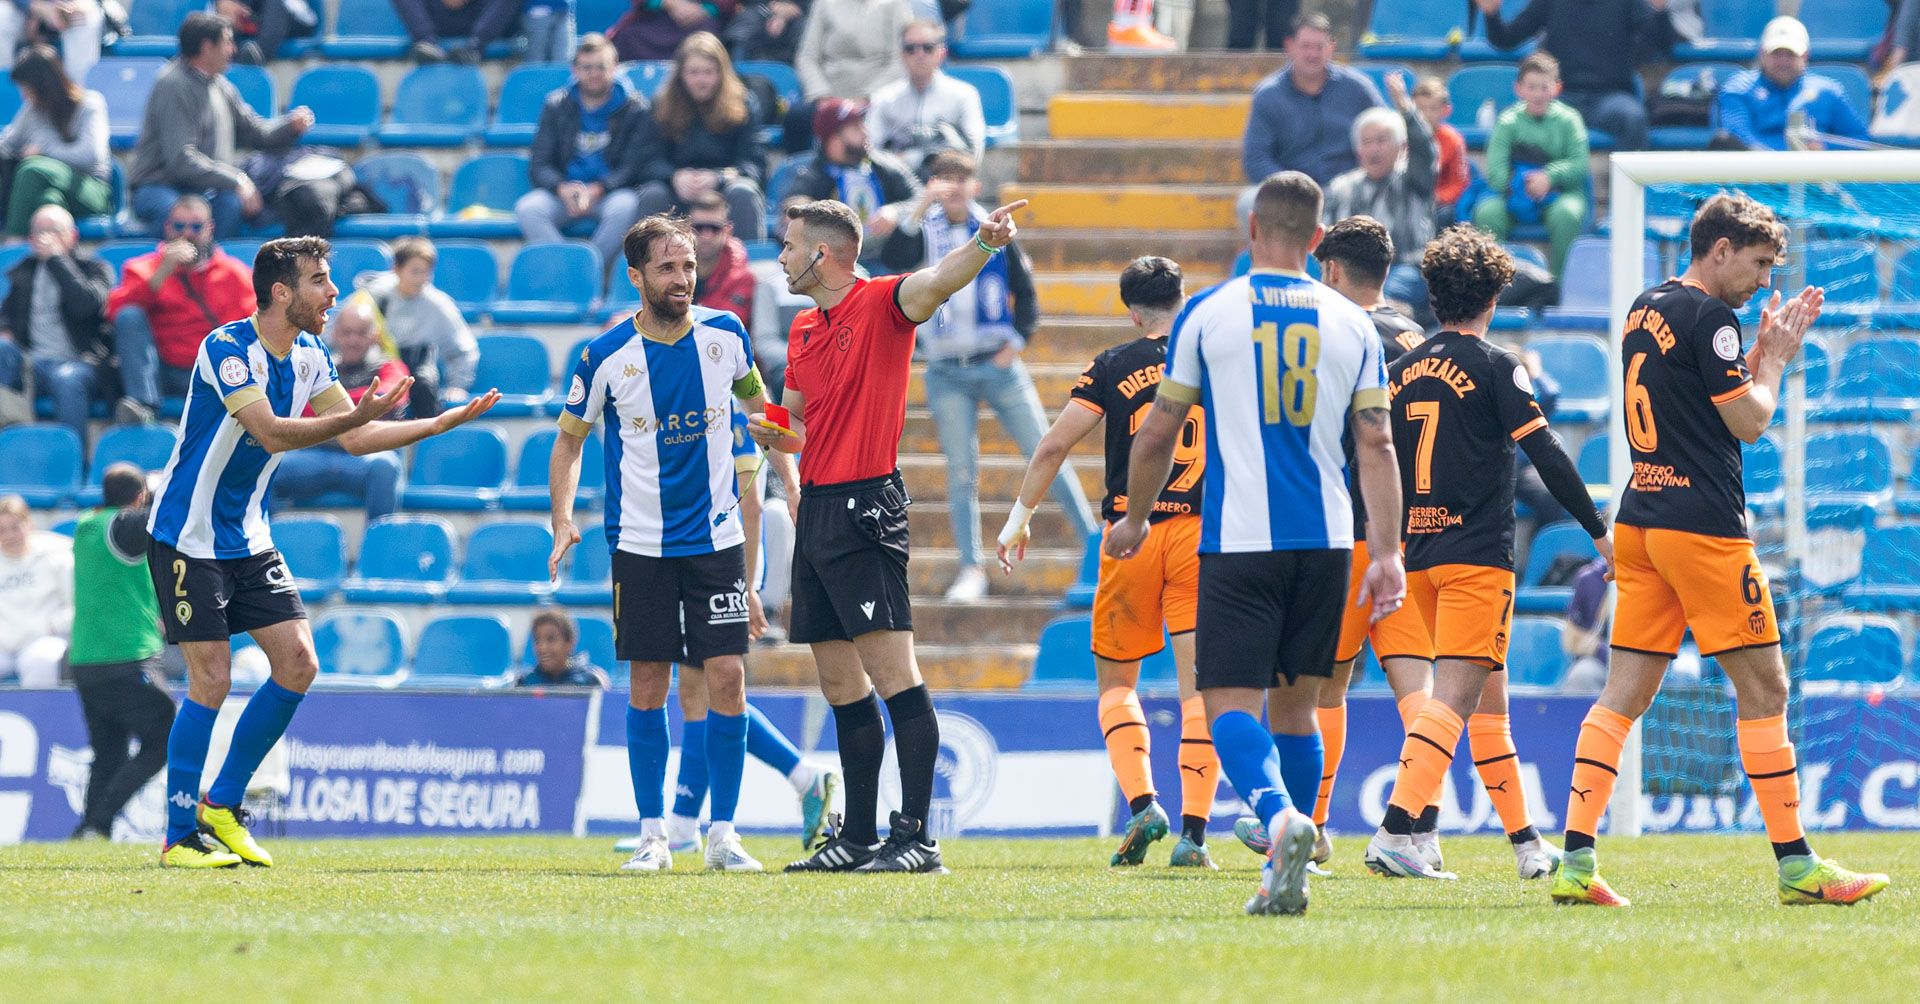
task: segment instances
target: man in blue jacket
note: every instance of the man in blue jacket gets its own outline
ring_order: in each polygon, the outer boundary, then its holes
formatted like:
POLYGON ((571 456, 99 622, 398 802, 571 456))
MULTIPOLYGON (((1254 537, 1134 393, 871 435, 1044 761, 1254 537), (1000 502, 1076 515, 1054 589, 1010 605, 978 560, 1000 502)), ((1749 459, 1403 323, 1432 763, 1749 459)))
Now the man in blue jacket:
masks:
POLYGON ((1303 171, 1323 188, 1336 176, 1357 166, 1350 131, 1355 118, 1368 108, 1385 105, 1376 87, 1363 73, 1333 62, 1336 47, 1329 18, 1317 12, 1298 16, 1285 46, 1290 62, 1255 86, 1243 144, 1243 169, 1249 185, 1237 203, 1237 217, 1243 222, 1251 211, 1256 186, 1273 173, 1289 170, 1303 171))
MULTIPOLYGON (((1719 130, 1748 149, 1787 150, 1787 129, 1794 115, 1804 114, 1807 127, 1814 133, 1864 141, 1870 139, 1867 125, 1849 103, 1842 85, 1829 78, 1807 74, 1809 31, 1795 18, 1783 16, 1772 19, 1762 31, 1758 69, 1736 74, 1720 89, 1717 100, 1719 130)), ((1821 137, 1805 136, 1807 148, 1824 149, 1828 145, 1821 137)))

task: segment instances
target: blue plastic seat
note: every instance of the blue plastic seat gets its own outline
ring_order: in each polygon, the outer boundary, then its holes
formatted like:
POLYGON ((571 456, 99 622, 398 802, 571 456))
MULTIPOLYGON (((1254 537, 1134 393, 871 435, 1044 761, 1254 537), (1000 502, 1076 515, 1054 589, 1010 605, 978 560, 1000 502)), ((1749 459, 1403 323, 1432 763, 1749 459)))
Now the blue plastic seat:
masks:
POLYGON ((99 506, 102 500, 101 489, 103 475, 107 468, 118 462, 129 462, 149 473, 161 471, 170 459, 176 443, 175 430, 171 425, 114 426, 99 437, 94 446, 87 485, 77 494, 76 503, 83 507, 99 506))
POLYGON ((436 241, 437 260, 434 271, 434 284, 454 300, 469 321, 477 320, 488 311, 498 292, 497 265, 491 249, 482 241, 455 238, 436 241))
POLYGON ((1850 608, 1912 612, 1920 609, 1920 562, 1913 557, 1920 552, 1920 525, 1902 524, 1868 530, 1861 557, 1861 572, 1858 582, 1846 591, 1847 604, 1850 608))
POLYGON ((1517 616, 1512 619, 1507 660, 1508 683, 1515 686, 1558 687, 1568 665, 1560 642, 1566 626, 1562 618, 1543 616, 1517 616))
POLYGON ((81 488, 83 453, 79 439, 72 429, 62 425, 32 424, 0 429, 0 456, 6 459, 0 466, 0 495, 18 494, 33 508, 53 508, 69 501, 81 488))
POLYGON ((569 606, 609 606, 611 602, 611 555, 603 523, 579 526, 581 541, 570 550, 568 569, 552 595, 556 601, 569 606))
POLYGON ((94 253, 110 266, 114 271, 116 285, 120 273, 126 262, 133 258, 156 250, 155 242, 143 239, 112 240, 94 249, 94 253))
MULTIPOLYGON (((1713 113, 1710 108, 1708 124, 1697 126, 1653 126, 1649 131, 1649 148, 1656 150, 1705 150, 1717 131, 1713 122, 1713 113)), ((1685 63, 1670 70, 1664 83, 1682 82, 1707 85, 1710 93, 1715 94, 1731 77, 1745 68, 1738 63, 1724 62, 1685 63)))
POLYGON ((22 106, 22 100, 17 85, 9 78, 0 79, 0 121, 11 122, 22 106))
POLYGON ((10 279, 6 274, 16 264, 25 258, 29 252, 29 246, 22 243, 10 245, 0 246, 0 298, 3 298, 10 289, 10 279))
MULTIPOLYGON (((126 211, 130 197, 125 173, 118 160, 111 160, 109 167, 110 201, 108 213, 80 217, 76 221, 76 228, 83 241, 105 240, 117 237, 130 237, 145 233, 148 229, 126 211)), ((6 93, 4 88, 0 88, 0 96, 6 93)))
POLYGON ((1873 4, 1826 1, 1799 4, 1798 17, 1806 25, 1810 38, 1810 57, 1816 60, 1834 60, 1859 63, 1867 60, 1871 50, 1881 37, 1889 19, 1889 14, 1873 4))
POLYGON ((636 92, 650 103, 654 101, 662 85, 670 78, 673 64, 668 60, 650 60, 631 63, 623 69, 623 74, 636 92))
MULTIPOLYGON (((516 467, 513 484, 501 494, 502 507, 508 510, 545 512, 550 508, 549 467, 551 453, 559 432, 553 428, 543 428, 529 435, 522 444, 516 467)), ((598 509, 605 482, 604 446, 598 431, 590 432, 583 444, 579 484, 575 500, 576 509, 598 509)))
POLYGON ((960 31, 951 44, 953 55, 960 59, 1026 59, 1050 50, 1055 32, 1054 3, 1033 3, 1028 0, 977 0, 960 23, 960 31))
POLYGON ((1842 683, 1886 684, 1894 682, 1900 675, 1905 662, 1903 655, 1904 644, 1899 628, 1892 621, 1881 618, 1843 617, 1825 623, 1813 632, 1802 665, 1801 677, 1803 681, 1828 681, 1842 683))
POLYGON ((543 413, 552 395, 548 355, 544 342, 529 335, 516 333, 497 333, 478 338, 479 355, 473 387, 477 389, 497 388, 503 396, 491 411, 498 417, 524 417, 543 413))
POLYGON ((1896 260, 1891 286, 1888 293, 1890 300, 1913 309, 1920 309, 1920 247, 1908 251, 1896 260))
POLYGON ((1416 83, 1419 76, 1411 66, 1402 62, 1363 62, 1354 64, 1351 68, 1367 76, 1384 99, 1388 92, 1387 78, 1391 75, 1400 75, 1410 93, 1416 83))
POLYGON ((494 322, 504 324, 552 324, 577 323, 584 320, 597 293, 603 271, 598 253, 590 244, 563 242, 525 244, 516 255, 510 269, 504 298, 496 302, 491 312, 494 322))
POLYGON ((510 633, 504 619, 497 616, 459 615, 436 618, 424 627, 416 645, 408 686, 466 689, 494 688, 508 685, 513 650, 510 633))
MULTIPOLYGON (((778 147, 784 135, 782 120, 786 111, 803 100, 803 92, 794 68, 786 63, 757 60, 743 60, 735 65, 735 70, 743 79, 753 76, 761 77, 773 90, 778 100, 775 107, 761 109, 760 113, 764 123, 760 131, 761 140, 770 147, 778 147)), ((944 68, 951 73, 959 67, 949 65, 944 68)), ((986 117, 991 125, 992 118, 990 114, 986 117)))
POLYGON ((527 63, 513 68, 501 84, 495 114, 484 134, 484 142, 491 147, 525 147, 531 145, 539 116, 547 97, 552 91, 567 86, 571 78, 571 68, 563 63, 527 63))
POLYGON ((1583 481, 1589 486, 1610 485, 1610 460, 1609 456, 1610 438, 1607 432, 1600 432, 1588 437, 1580 448, 1576 462, 1577 469, 1583 481))
POLYGON ((314 685, 328 689, 389 689, 405 678, 407 657, 405 628, 399 618, 391 612, 371 609, 341 608, 323 613, 313 625, 314 646, 320 670, 314 685))
POLYGON ((1830 384, 1831 404, 1821 408, 1821 419, 1833 421, 1907 421, 1916 406, 1920 406, 1920 340, 1890 337, 1873 337, 1853 343, 1843 355, 1837 376, 1830 384))
POLYGON ((1763 436, 1753 444, 1743 445, 1743 487, 1748 507, 1764 515, 1778 514, 1783 504, 1784 495, 1780 448, 1772 436, 1763 436))
POLYGON ((1103 533, 1097 529, 1087 537, 1085 548, 1075 581, 1063 595, 1061 607, 1071 609, 1090 609, 1093 604, 1094 594, 1097 584, 1103 533))
POLYGON ((429 233, 435 237, 520 238, 520 230, 513 213, 514 204, 531 189, 528 157, 516 154, 490 154, 467 160, 456 169, 450 185, 448 197, 440 213, 429 222, 429 233))
POLYGON ((1424 0, 1380 0, 1374 5, 1371 21, 1359 44, 1360 53, 1370 59, 1416 60, 1423 61, 1442 59, 1453 50, 1452 34, 1464 28, 1464 8, 1452 4, 1431 3, 1424 0))
POLYGON ((576 0, 576 30, 581 36, 591 32, 606 33, 612 26, 632 5, 632 0, 576 0))
POLYGON ((321 43, 321 51, 331 59, 366 60, 391 59, 403 56, 410 44, 409 36, 390 0, 338 0, 338 8, 332 34, 321 43))
POLYGON ((1591 539, 1583 528, 1571 521, 1560 521, 1543 526, 1537 531, 1529 548, 1525 567, 1516 592, 1514 607, 1515 613, 1559 613, 1565 610, 1573 594, 1570 586, 1543 586, 1544 578, 1558 557, 1571 554, 1585 559, 1598 556, 1591 539))
MULTIPOLYGON (((584 654, 589 663, 611 673, 619 663, 615 654, 614 627, 608 618, 595 615, 582 615, 573 617, 577 635, 575 654, 584 654)), ((525 669, 532 669, 536 663, 533 632, 530 630, 523 648, 519 666, 525 669)))
POLYGON ((368 526, 362 541, 359 562, 354 572, 343 584, 343 594, 349 602, 378 603, 429 603, 439 601, 445 595, 447 579, 453 570, 453 529, 443 518, 425 515, 398 515, 380 518, 368 526))
POLYGON ((993 65, 952 65, 945 68, 948 74, 974 86, 980 95, 986 128, 986 140, 988 147, 1017 141, 1019 135, 1018 112, 1012 80, 1005 70, 993 65))
POLYGON ((415 447, 407 486, 402 493, 403 506, 410 509, 482 510, 495 508, 506 476, 507 450, 505 438, 498 429, 488 425, 467 425, 423 441, 415 447))
POLYGON ((247 238, 222 240, 219 245, 223 251, 251 268, 264 241, 259 239, 247 238))
POLYGON ((1538 337, 1528 342, 1528 348, 1538 352, 1543 370, 1560 384, 1560 396, 1552 418, 1560 422, 1582 422, 1602 419, 1609 413, 1610 377, 1606 347, 1595 337, 1582 335, 1538 337))
POLYGON ((400 82, 386 123, 376 131, 382 144, 445 147, 462 145, 484 133, 488 108, 487 88, 479 69, 473 66, 443 64, 422 66, 410 71, 400 82))
MULTIPOLYGON (((1545 318, 1550 328, 1606 331, 1611 315, 1611 258, 1609 238, 1599 236, 1581 236, 1570 247, 1562 270, 1560 305, 1545 310, 1545 318)), ((1648 284, 1659 281, 1660 266, 1658 249, 1651 241, 1646 246, 1643 273, 1648 284)))
POLYGON ((522 604, 545 596, 552 591, 547 574, 547 561, 554 543, 551 531, 544 523, 493 523, 480 526, 468 539, 459 577, 450 587, 446 599, 453 604, 522 604))
MULTIPOLYGON (((1865 70, 1859 66, 1845 63, 1816 63, 1809 67, 1809 73, 1829 79, 1841 85, 1846 95, 1848 103, 1863 122, 1871 122, 1874 114, 1874 88, 1865 70)), ((1821 43, 1817 34, 1812 43, 1815 50, 1819 49, 1821 43)))
POLYGON ((341 238, 353 237, 384 239, 426 234, 430 215, 439 208, 440 181, 438 171, 416 152, 389 151, 361 157, 353 166, 356 182, 370 190, 387 207, 387 212, 343 216, 336 222, 335 235, 341 238))
POLYGON ((101 60, 87 73, 86 88, 100 92, 105 98, 108 109, 110 144, 114 150, 131 150, 137 142, 147 102, 155 81, 165 63, 162 59, 106 57, 101 60))
POLYGON ((338 591, 346 573, 346 557, 344 535, 340 523, 331 516, 315 514, 275 518, 272 529, 273 542, 293 574, 303 600, 314 604, 329 599, 338 591))
POLYGON ((356 280, 364 274, 390 270, 393 266, 391 251, 384 242, 359 238, 348 238, 331 241, 331 279, 339 289, 348 290, 355 288, 356 280))
POLYGON ((1025 686, 1029 690, 1058 690, 1091 689, 1095 684, 1094 665, 1091 650, 1091 617, 1086 614, 1069 614, 1055 619, 1047 624, 1041 634, 1033 670, 1025 686))
POLYGON ((111 50, 114 57, 146 57, 164 59, 174 56, 178 48, 177 31, 188 13, 207 8, 203 0, 142 0, 126 5, 129 34, 118 41, 111 50))
POLYGON ((1704 37, 1696 43, 1679 42, 1674 48, 1674 59, 1687 61, 1708 60, 1728 60, 1745 63, 1751 61, 1758 53, 1758 40, 1767 22, 1774 16, 1775 0, 1700 0, 1700 11, 1704 24, 1704 37))
POLYGON ((352 148, 364 144, 378 125, 381 106, 381 94, 378 80, 371 70, 361 66, 330 64, 309 68, 296 79, 289 100, 289 107, 306 106, 314 113, 315 125, 303 138, 304 142, 352 148))
POLYGON ((1478 64, 1461 67, 1448 78, 1447 85, 1453 108, 1449 121, 1460 133, 1471 148, 1478 149, 1485 147, 1491 129, 1479 126, 1481 109, 1490 102, 1495 114, 1515 101, 1513 88, 1517 77, 1517 64, 1478 64))
POLYGON ((1805 243, 1801 259, 1805 264, 1793 272, 1804 272, 1804 277, 1791 274, 1781 285, 1786 286, 1818 285, 1825 288, 1827 298, 1819 322, 1823 326, 1849 326, 1871 318, 1879 298, 1876 249, 1866 240, 1817 240, 1805 243))
POLYGON ((1808 522, 1823 522, 1816 513, 1822 506, 1875 505, 1891 491, 1893 478, 1890 450, 1885 439, 1873 431, 1838 431, 1818 433, 1807 438, 1805 449, 1805 492, 1809 507, 1808 522))
POLYGON ((253 111, 264 118, 272 118, 276 113, 275 87, 272 77, 260 66, 236 63, 229 67, 225 75, 253 111))

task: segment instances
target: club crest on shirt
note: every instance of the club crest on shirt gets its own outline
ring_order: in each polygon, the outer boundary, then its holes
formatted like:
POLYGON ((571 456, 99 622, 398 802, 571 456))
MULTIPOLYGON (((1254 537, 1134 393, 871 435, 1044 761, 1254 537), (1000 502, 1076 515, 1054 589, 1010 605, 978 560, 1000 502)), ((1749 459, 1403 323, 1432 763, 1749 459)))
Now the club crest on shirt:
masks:
POLYGON ((718 341, 708 343, 706 350, 706 354, 711 361, 718 362, 724 349, 718 341))
POLYGON ((850 347, 853 332, 850 327, 843 326, 835 330, 834 333, 836 348, 841 351, 847 351, 850 347))
POLYGON ((237 357, 229 357, 222 362, 219 369, 220 380, 229 387, 239 387, 248 380, 248 368, 246 362, 237 357))

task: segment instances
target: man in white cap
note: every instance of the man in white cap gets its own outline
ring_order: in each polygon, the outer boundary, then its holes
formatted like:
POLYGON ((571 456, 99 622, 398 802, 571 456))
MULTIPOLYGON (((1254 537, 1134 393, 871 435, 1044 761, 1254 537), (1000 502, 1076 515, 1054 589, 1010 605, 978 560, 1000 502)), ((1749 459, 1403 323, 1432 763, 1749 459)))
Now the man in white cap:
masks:
POLYGON ((1761 34, 1757 68, 1736 74, 1719 90, 1718 101, 1720 130, 1735 143, 1754 150, 1819 149, 1850 144, 1832 142, 1836 137, 1867 142, 1868 126, 1849 101, 1842 85, 1828 77, 1807 74, 1809 37, 1805 24, 1790 16, 1773 17, 1761 34))

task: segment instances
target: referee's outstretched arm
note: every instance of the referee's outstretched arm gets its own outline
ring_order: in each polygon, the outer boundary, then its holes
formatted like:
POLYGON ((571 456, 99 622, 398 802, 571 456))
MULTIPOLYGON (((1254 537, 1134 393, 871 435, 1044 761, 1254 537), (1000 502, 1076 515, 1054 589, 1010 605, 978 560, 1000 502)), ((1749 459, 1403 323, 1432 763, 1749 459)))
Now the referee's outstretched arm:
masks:
POLYGON ((995 209, 980 226, 975 241, 964 243, 937 262, 910 275, 898 287, 899 304, 910 321, 923 322, 928 319, 955 293, 973 281, 990 258, 1004 250, 1018 233, 1011 214, 1029 205, 1024 199, 995 209))

